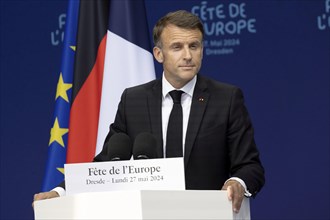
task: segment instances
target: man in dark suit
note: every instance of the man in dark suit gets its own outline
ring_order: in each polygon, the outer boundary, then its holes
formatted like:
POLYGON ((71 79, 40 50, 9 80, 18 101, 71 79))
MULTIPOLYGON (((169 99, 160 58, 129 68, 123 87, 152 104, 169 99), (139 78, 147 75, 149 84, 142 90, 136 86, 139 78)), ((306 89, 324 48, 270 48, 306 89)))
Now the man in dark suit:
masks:
MULTIPOLYGON (((198 17, 186 11, 178 11, 169 14, 158 21, 153 32, 155 46, 153 50, 154 56, 158 62, 162 63, 164 70, 162 79, 158 79, 142 85, 127 89, 123 92, 115 120, 111 127, 105 142, 115 133, 126 133, 134 140, 137 135, 143 132, 153 133, 157 140, 157 150, 159 158, 167 157, 166 152, 166 147, 167 126, 170 110, 173 104, 169 92, 173 90, 179 90, 183 91, 181 98, 183 113, 183 143, 186 189, 210 190, 229 189, 230 197, 233 201, 234 209, 238 210, 244 194, 248 196, 255 196, 264 184, 264 170, 259 159, 259 154, 254 139, 253 129, 244 102, 241 90, 234 86, 214 81, 198 74, 201 66, 203 51, 203 26, 198 17)), ((105 154, 105 148, 101 154, 105 154)))
MULTIPOLYGON (((167 128, 173 103, 170 93, 173 90, 181 90, 182 122, 179 126, 182 130, 182 154, 184 158, 186 189, 211 190, 226 189, 228 193, 228 198, 232 200, 234 212, 238 212, 244 196, 255 196, 260 190, 264 183, 264 170, 261 164, 255 142, 253 128, 247 111, 245 107, 242 93, 240 89, 234 86, 222 83, 209 79, 198 74, 201 66, 203 54, 203 38, 204 32, 202 23, 198 17, 186 11, 177 11, 168 14, 159 20, 153 30, 154 44, 153 54, 156 60, 163 64, 164 73, 162 79, 158 79, 142 85, 127 89, 123 92, 114 123, 110 127, 110 131, 105 141, 105 146, 111 136, 117 133, 126 133, 134 140, 137 135, 143 132, 148 132, 154 135, 157 141, 157 153, 159 158, 167 157, 167 147, 166 142, 170 141, 167 128)), ((48 198, 59 195, 55 192, 41 194, 36 194, 35 199, 48 198)), ((100 154, 106 154, 106 146, 100 154)))

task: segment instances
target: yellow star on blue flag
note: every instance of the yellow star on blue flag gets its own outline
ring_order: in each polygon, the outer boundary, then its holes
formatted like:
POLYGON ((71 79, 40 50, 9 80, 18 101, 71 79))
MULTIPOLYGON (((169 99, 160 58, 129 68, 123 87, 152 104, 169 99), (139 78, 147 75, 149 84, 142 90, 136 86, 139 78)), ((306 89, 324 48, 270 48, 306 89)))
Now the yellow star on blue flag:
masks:
POLYGON ((58 80, 56 95, 55 101, 58 97, 62 97, 66 102, 69 102, 68 95, 67 96, 67 92, 71 87, 72 89, 72 84, 70 83, 64 83, 62 73, 60 73, 59 82, 58 80))
POLYGON ((56 118, 53 127, 51 129, 51 135, 50 139, 49 144, 50 145, 55 141, 61 145, 62 147, 66 147, 64 146, 63 135, 67 134, 69 130, 68 128, 61 128, 58 122, 58 118, 56 118))

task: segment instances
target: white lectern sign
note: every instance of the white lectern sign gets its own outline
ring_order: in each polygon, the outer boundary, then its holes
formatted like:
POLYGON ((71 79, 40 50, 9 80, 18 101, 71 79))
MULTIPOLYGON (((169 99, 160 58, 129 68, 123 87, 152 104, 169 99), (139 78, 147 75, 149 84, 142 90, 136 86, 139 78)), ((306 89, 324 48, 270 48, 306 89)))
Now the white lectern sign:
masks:
POLYGON ((128 161, 98 162, 89 163, 65 164, 65 175, 66 193, 67 195, 86 192, 93 192, 125 190, 185 190, 184 167, 183 158, 168 158, 166 159, 132 160, 128 161))

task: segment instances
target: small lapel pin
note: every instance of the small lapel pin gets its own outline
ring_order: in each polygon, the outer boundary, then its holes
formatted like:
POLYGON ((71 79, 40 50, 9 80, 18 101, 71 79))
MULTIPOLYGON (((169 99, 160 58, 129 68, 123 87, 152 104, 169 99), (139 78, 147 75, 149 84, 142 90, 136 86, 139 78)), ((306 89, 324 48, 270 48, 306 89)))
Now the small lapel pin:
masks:
POLYGON ((200 102, 204 102, 204 98, 203 97, 199 97, 198 101, 200 102))

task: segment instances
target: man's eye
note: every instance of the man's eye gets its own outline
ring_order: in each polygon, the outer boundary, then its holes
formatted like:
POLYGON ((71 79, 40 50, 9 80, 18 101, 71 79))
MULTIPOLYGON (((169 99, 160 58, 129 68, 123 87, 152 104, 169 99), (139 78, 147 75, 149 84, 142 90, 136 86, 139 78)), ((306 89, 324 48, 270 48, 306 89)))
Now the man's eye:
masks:
POLYGON ((198 47, 198 45, 196 44, 194 44, 189 47, 192 49, 197 49, 198 47))

